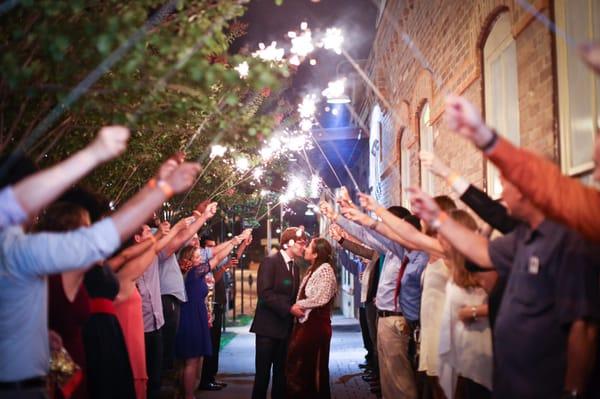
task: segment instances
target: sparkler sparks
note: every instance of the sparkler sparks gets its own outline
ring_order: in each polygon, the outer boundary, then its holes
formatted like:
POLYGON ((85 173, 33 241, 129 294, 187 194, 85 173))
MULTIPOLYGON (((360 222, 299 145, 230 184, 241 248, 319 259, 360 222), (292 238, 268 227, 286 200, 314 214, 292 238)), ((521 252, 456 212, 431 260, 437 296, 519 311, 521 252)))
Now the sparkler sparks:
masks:
POLYGON ((301 31, 298 35, 296 32, 289 32, 287 37, 290 37, 292 46, 289 52, 301 58, 305 57, 313 51, 315 47, 314 47, 311 30, 308 27, 307 23, 303 22, 301 25, 301 31))
POLYGON ((261 168, 258 168, 253 171, 253 176, 255 180, 259 181, 262 176, 263 176, 264 172, 265 171, 261 168))
POLYGON ((235 166, 238 171, 243 173, 244 172, 248 171, 250 167, 250 162, 247 157, 239 156, 235 161, 235 166))
POLYGON ((234 68, 238 73, 241 79, 244 79, 248 77, 249 71, 249 66, 247 62, 245 61, 239 64, 234 68))
POLYGON ((342 46, 344 39, 341 29, 337 28, 328 28, 323 39, 322 44, 323 48, 331 50, 338 54, 342 54, 342 46))
POLYGON ((227 150, 227 147, 219 145, 214 145, 211 147, 211 151, 210 158, 223 157, 227 150))
POLYGON ((305 132, 307 132, 311 130, 313 125, 312 121, 309 119, 302 119, 299 125, 301 130, 305 132))
POLYGON ((301 118, 305 119, 309 119, 313 117, 316 111, 316 95, 310 94, 304 97, 302 102, 298 106, 298 111, 301 118))
POLYGON ((309 188, 309 192, 310 198, 317 198, 320 196, 321 180, 321 178, 317 175, 315 174, 311 176, 311 178, 309 188))
POLYGON ((329 99, 340 98, 344 95, 346 78, 342 78, 328 83, 328 88, 322 91, 322 95, 329 99))
POLYGON ((277 48, 277 42, 273 41, 268 47, 263 43, 259 43, 259 48, 256 52, 252 53, 252 56, 257 57, 265 61, 276 62, 282 61, 283 58, 286 51, 282 48, 277 48))

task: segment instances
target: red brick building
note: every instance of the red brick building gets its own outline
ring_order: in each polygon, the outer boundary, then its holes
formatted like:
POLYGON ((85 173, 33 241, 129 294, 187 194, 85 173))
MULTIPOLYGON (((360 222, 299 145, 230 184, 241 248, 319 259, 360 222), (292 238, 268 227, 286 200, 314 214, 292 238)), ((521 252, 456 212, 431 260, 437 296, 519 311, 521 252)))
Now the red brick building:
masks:
POLYGON ((466 97, 481 109, 487 122, 521 146, 532 149, 561 164, 564 173, 585 178, 592 167, 592 150, 600 112, 600 81, 579 60, 576 48, 568 43, 600 38, 600 0, 511 0, 507 1, 493 0, 390 0, 381 2, 376 37, 365 69, 387 101, 387 105, 370 92, 359 111, 369 129, 370 188, 384 205, 407 203, 402 190, 409 185, 420 185, 433 194, 450 193, 448 185, 420 168, 418 154, 421 149, 432 150, 456 171, 495 196, 500 193, 495 172, 469 143, 448 131, 443 121, 444 98, 447 93, 456 93, 466 97), (521 5, 529 2, 535 10, 559 27, 560 32, 557 36, 521 5), (421 62, 415 58, 415 51, 422 52, 421 62), (411 43, 419 50, 410 51, 406 43, 411 43))

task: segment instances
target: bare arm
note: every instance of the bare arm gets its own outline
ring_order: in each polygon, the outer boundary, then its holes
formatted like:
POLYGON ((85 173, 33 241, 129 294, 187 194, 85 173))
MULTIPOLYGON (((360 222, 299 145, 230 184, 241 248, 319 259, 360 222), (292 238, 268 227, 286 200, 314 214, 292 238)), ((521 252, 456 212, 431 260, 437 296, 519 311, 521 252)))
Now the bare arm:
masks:
POLYGON ((158 179, 162 181, 166 184, 153 186, 147 185, 115 212, 112 219, 122 241, 124 241, 137 231, 142 224, 151 217, 155 209, 159 208, 166 199, 173 193, 179 193, 185 191, 193 182, 199 170, 199 165, 195 163, 184 163, 180 165, 175 165, 175 169, 164 179, 158 179))
POLYGON ((597 342, 598 328, 596 324, 582 320, 577 320, 571 324, 568 338, 567 355, 567 368, 565 376, 565 390, 570 391, 575 391, 582 393, 585 389, 596 361, 596 348, 597 342))
POLYGON ((120 289, 116 301, 121 301, 127 299, 131 293, 136 279, 140 277, 152 263, 155 257, 157 256, 155 246, 150 246, 143 252, 123 265, 117 273, 117 277, 120 283, 120 289))
POLYGON ((43 208, 55 200, 72 185, 86 175, 97 166, 119 155, 125 150, 130 130, 121 126, 108 126, 102 128, 92 143, 67 159, 53 166, 26 178, 16 184, 13 189, 16 198, 23 209, 29 216, 35 215, 43 208))
POLYGON ((120 268, 124 264, 129 261, 139 256, 145 252, 150 248, 153 247, 156 241, 153 237, 140 242, 135 244, 127 248, 120 252, 115 256, 106 261, 107 263, 112 270, 114 271, 120 268))
POLYGON ((194 236, 206 222, 216 214, 217 207, 217 203, 214 202, 205 207, 204 212, 194 211, 194 221, 190 224, 184 226, 166 246, 162 252, 169 256, 181 248, 188 240, 194 236))
POLYGON ((488 247, 489 241, 484 237, 472 231, 448 217, 444 212, 442 212, 433 199, 418 188, 412 188, 408 191, 412 193, 411 204, 414 211, 420 218, 424 220, 431 226, 438 229, 438 234, 442 234, 455 248, 470 260, 482 267, 493 268, 489 253, 488 247))

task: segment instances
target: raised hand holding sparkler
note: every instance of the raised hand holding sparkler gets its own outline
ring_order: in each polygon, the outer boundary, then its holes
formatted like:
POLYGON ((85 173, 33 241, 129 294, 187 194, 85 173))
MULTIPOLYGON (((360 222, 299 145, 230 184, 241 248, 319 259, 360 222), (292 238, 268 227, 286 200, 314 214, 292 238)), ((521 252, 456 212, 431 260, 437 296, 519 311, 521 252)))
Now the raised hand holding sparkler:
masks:
POLYGON ((364 193, 360 193, 358 194, 359 198, 359 202, 362 207, 369 211, 373 212, 377 211, 375 210, 380 207, 380 205, 371 195, 364 193))

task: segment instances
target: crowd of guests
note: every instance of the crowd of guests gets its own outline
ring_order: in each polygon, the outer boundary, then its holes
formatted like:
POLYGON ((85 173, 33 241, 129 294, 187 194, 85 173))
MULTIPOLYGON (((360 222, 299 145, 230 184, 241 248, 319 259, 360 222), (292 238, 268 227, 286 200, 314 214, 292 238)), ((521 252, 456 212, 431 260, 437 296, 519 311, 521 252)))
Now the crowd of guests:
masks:
POLYGON ((41 172, 24 158, 18 158, 1 178, 0 205, 0 398, 158 398, 162 380, 173 379, 183 397, 192 399, 197 388, 216 390, 226 386, 216 380, 224 300, 223 273, 234 265, 251 241, 251 229, 219 245, 209 237, 198 238, 198 233, 217 210, 217 203, 201 202, 192 213, 173 224, 155 219, 154 213, 169 198, 190 188, 200 168, 196 163, 185 162, 182 155, 176 154, 161 165, 155 176, 133 197, 114 211, 92 193, 72 186, 95 167, 121 154, 126 147, 130 131, 120 126, 102 127, 93 143, 66 160, 41 172), (213 287, 213 298, 207 301, 208 283, 213 287))
MULTIPOLYGON (((383 207, 371 196, 359 193, 357 206, 343 188, 337 209, 327 202, 321 202, 321 212, 331 221, 330 234, 345 249, 363 258, 366 265, 361 278, 361 325, 367 353, 363 378, 371 384, 371 391, 382 398, 599 398, 598 324, 600 320, 600 192, 576 179, 564 176, 557 165, 529 151, 515 147, 485 123, 479 111, 464 98, 451 96, 447 100, 445 118, 448 127, 473 143, 500 171, 503 188, 502 199, 495 200, 445 165, 434 154, 421 152, 421 165, 446 182, 460 200, 458 204, 447 195, 432 197, 417 188, 409 188, 412 212, 400 206, 383 207)), ((584 59, 600 73, 600 48, 597 44, 584 59)), ((594 152, 594 179, 600 182, 600 141, 597 137, 594 152)))

